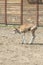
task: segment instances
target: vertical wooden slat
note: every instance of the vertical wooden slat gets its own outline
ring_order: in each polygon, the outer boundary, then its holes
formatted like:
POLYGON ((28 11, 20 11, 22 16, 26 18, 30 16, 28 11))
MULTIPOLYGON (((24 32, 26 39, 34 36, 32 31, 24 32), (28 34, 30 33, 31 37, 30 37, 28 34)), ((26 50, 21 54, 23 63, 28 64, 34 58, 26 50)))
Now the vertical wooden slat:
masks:
POLYGON ((7 26, 7 0, 5 0, 5 23, 7 26))
POLYGON ((37 0, 37 26, 39 26, 39 0, 37 0))
POLYGON ((21 0, 21 24, 23 24, 23 0, 21 0))

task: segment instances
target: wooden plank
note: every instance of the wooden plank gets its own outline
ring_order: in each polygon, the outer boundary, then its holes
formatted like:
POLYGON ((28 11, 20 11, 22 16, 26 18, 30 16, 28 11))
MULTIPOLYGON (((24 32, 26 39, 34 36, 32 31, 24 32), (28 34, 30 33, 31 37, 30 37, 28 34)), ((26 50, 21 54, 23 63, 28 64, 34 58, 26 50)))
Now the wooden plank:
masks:
POLYGON ((5 3, 5 0, 0 0, 0 4, 3 3, 5 3))
POLYGON ((0 23, 5 23, 5 16, 4 15, 0 15, 0 23))
POLYGON ((20 24, 21 22, 20 23, 21 20, 20 15, 7 15, 7 23, 11 24, 9 23, 15 24, 16 23, 20 24))
POLYGON ((12 24, 19 23, 17 24, 21 23, 21 17, 20 19, 21 13, 21 0, 7 0, 7 22, 8 24, 12 24))
POLYGON ((21 3, 21 0, 7 0, 7 3, 21 3))
MULTIPOLYGON (((43 4, 39 4, 39 25, 42 25, 43 27, 43 4)), ((43 1, 43 0, 42 0, 42 1, 43 1)))
POLYGON ((32 20, 35 24, 37 20, 37 8, 36 4, 29 4, 27 0, 22 0, 24 1, 23 5, 24 3, 23 8, 23 15, 24 13, 23 17, 23 21, 26 22, 30 23, 32 20), (28 20, 31 19, 31 21, 28 20))
POLYGON ((0 23, 5 23, 5 3, 4 5, 5 0, 3 1, 4 0, 0 0, 0 4, 1 2, 0 7, 0 23))

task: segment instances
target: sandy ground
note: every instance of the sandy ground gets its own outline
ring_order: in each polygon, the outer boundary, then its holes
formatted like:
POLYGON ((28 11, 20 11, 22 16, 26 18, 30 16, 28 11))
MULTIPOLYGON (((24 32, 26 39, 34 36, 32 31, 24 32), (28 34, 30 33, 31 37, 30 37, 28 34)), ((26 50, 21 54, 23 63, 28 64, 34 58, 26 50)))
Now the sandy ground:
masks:
MULTIPOLYGON (((28 44, 29 45, 25 44, 22 45, 21 43, 22 41, 21 36, 23 36, 17 33, 15 35, 14 28, 12 27, 0 27, 0 65, 43 65, 43 45, 39 45, 39 44, 43 44, 43 27, 39 27, 36 31, 36 37, 33 44, 35 45, 30 45, 28 44)), ((25 36, 26 36, 27 43, 28 41, 29 43, 30 35, 31 37, 31 32, 29 33, 27 32, 25 36)))

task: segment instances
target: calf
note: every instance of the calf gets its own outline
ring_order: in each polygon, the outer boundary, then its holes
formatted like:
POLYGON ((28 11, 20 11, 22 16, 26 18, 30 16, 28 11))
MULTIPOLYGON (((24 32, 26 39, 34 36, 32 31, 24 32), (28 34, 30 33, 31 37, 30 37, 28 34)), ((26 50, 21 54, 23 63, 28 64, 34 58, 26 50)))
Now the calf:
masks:
POLYGON ((30 24, 26 23, 17 28, 15 28, 15 32, 18 32, 19 34, 23 33, 22 40, 22 44, 26 43, 25 37, 25 33, 28 31, 31 31, 32 35, 31 40, 30 39, 29 43, 32 44, 35 38, 35 31, 37 28, 37 26, 33 24, 29 23, 30 24))

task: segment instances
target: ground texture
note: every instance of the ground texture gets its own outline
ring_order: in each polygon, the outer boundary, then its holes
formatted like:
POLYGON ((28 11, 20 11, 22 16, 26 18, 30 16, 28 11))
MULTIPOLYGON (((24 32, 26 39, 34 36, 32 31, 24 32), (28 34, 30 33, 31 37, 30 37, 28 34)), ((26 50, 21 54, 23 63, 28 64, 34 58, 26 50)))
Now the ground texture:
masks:
MULTIPOLYGON (((21 44, 22 40, 21 38, 22 34, 21 35, 17 33, 15 35, 14 28, 15 27, 0 27, 0 65, 43 65, 43 44, 42 46, 43 42, 43 27, 38 27, 38 29, 36 31, 36 37, 34 41, 33 45, 29 45, 29 42, 27 46, 27 44, 22 44, 24 45, 21 44), (39 44, 40 44, 40 45, 39 46, 39 44)), ((31 32, 29 33, 27 32, 25 36, 27 41, 28 43, 31 36, 31 32)))

